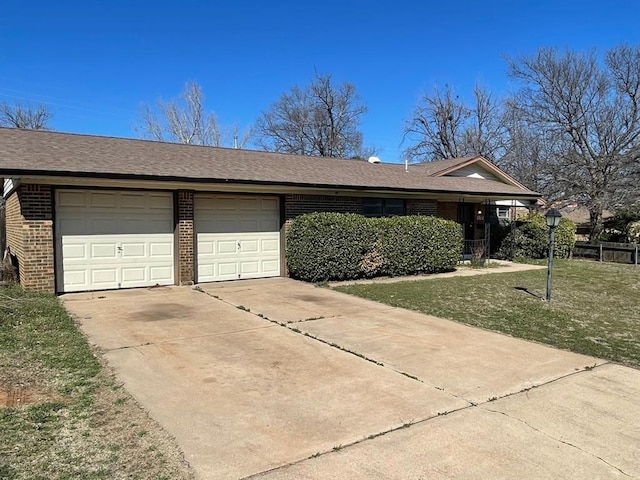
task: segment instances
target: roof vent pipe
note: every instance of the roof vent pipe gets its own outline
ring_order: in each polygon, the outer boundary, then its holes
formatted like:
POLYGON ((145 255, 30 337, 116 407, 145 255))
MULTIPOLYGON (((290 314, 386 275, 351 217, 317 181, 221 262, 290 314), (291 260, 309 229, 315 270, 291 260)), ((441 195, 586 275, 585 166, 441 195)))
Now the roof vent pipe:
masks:
POLYGON ((374 164, 381 163, 381 162, 380 158, 374 156, 370 156, 368 159, 368 162, 374 164))

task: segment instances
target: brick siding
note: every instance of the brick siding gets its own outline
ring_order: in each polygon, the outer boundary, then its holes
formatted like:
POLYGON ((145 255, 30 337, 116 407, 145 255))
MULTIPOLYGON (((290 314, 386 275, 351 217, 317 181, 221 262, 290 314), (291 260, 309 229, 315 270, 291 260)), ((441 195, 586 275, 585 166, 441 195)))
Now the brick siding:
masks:
POLYGON ((24 288, 43 291, 55 292, 54 250, 53 229, 53 200, 51 187, 47 185, 40 185, 26 184, 20 186, 7 201, 7 242, 12 252, 18 257, 20 282, 24 288))
POLYGON ((285 220, 288 221, 304 214, 318 212, 355 213, 363 214, 362 198, 357 197, 318 195, 296 194, 289 194, 285 196, 285 220))
POLYGON ((452 220, 458 222, 458 203, 454 202, 437 202, 437 216, 445 219, 452 220))
POLYGON ((438 216, 437 202, 435 200, 417 199, 406 199, 406 214, 411 215, 438 216))
POLYGON ((177 191, 177 211, 178 215, 177 234, 177 239, 178 251, 177 260, 178 264, 177 269, 178 274, 177 283, 180 285, 191 285, 195 282, 194 267, 194 256, 195 252, 194 245, 194 193, 191 191, 177 191))

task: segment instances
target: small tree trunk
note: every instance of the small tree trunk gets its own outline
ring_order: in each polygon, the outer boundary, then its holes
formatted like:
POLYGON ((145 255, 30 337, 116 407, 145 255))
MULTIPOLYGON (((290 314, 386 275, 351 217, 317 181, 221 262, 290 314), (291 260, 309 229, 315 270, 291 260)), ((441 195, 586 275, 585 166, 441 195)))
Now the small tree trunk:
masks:
POLYGON ((593 205, 589 208, 590 220, 590 224, 589 243, 595 243, 599 237, 603 229, 602 218, 603 207, 599 204, 595 204, 597 205, 593 205))

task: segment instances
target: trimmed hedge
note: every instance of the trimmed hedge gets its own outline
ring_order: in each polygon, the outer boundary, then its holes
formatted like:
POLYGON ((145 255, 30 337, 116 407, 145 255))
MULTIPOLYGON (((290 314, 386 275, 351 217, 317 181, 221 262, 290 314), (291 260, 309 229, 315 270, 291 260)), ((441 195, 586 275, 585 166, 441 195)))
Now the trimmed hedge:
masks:
MULTIPOLYGON (((516 258, 524 258, 541 259, 547 257, 549 245, 549 231, 544 214, 538 213, 523 218, 518 221, 518 226, 503 240, 497 257, 512 260, 516 258)), ((574 223, 566 218, 562 218, 555 232, 554 251, 554 256, 562 258, 568 258, 575 244, 575 237, 576 227, 574 223)))
POLYGON ((436 272, 452 270, 460 258, 463 243, 461 226, 454 222, 433 217, 411 216, 384 218, 367 218, 361 215, 333 213, 316 213, 298 216, 288 227, 286 253, 288 270, 292 277, 314 282, 333 280, 343 280, 384 275, 394 276, 436 272))
POLYGON ((384 260, 380 273, 384 275, 397 276, 424 273, 431 273, 452 270, 460 259, 463 243, 461 226, 455 222, 433 217, 413 216, 373 219, 378 225, 382 247, 382 255, 384 260))

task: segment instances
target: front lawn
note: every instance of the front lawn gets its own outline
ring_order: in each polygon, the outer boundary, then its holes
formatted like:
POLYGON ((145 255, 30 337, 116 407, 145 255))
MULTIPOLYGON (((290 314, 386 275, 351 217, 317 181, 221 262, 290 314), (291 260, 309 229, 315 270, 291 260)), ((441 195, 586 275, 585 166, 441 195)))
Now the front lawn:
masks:
POLYGON ((640 267, 596 262, 560 260, 555 263, 551 304, 545 303, 546 270, 493 274, 470 277, 458 277, 406 282, 335 287, 340 291, 388 304, 508 334, 517 337, 540 342, 576 352, 599 357, 633 366, 640 367, 640 267))
POLYGON ((0 479, 115 479, 119 478, 146 479, 192 479, 191 470, 184 462, 175 443, 135 402, 102 365, 55 296, 25 292, 16 287, 0 287, 0 479))

